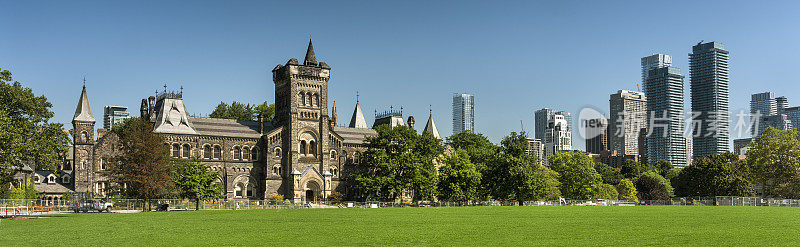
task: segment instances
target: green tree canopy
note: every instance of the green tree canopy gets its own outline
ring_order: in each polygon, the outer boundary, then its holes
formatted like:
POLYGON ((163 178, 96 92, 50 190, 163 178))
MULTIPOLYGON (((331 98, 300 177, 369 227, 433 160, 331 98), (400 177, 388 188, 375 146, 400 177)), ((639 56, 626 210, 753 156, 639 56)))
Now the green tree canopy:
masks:
POLYGON ((598 162, 594 164, 594 168, 601 176, 604 183, 613 185, 617 185, 625 177, 620 173, 618 169, 613 168, 603 163, 598 162))
POLYGON ((637 195, 638 193, 634 184, 631 180, 627 179, 624 179, 620 181, 620 182, 617 186, 617 190, 619 195, 619 199, 621 200, 625 200, 638 202, 638 198, 637 195))
POLYGON ((348 196, 361 200, 382 200, 386 201, 398 199, 402 199, 404 194, 410 195, 414 201, 431 199, 435 196, 437 180, 434 162, 443 152, 444 148, 437 139, 427 132, 420 135, 414 130, 405 126, 400 126, 393 128, 387 125, 381 125, 375 129, 379 136, 367 138, 367 150, 364 154, 363 161, 356 165, 353 173, 348 179, 353 187, 353 192, 357 193, 348 196))
POLYGON ((669 182, 664 178, 660 175, 651 170, 647 172, 643 173, 636 179, 635 186, 638 192, 637 197, 641 200, 669 200, 673 195, 673 189, 669 182))
POLYGON ((675 193, 679 196, 752 196, 754 192, 752 183, 748 179, 748 174, 747 167, 739 161, 738 155, 730 153, 723 154, 714 154, 700 159, 689 166, 683 168, 676 178, 671 182, 675 187, 675 193))
POLYGON ((607 184, 601 184, 599 187, 598 191, 594 197, 593 199, 600 199, 617 200, 619 196, 619 192, 617 190, 613 185, 607 184))
POLYGON ((215 118, 234 119, 242 121, 257 121, 259 114, 263 116, 265 121, 271 121, 273 118, 275 109, 273 104, 268 104, 266 101, 259 105, 253 105, 241 103, 241 102, 234 101, 230 104, 221 101, 208 117, 215 118))
POLYGON ((557 153, 550 157, 549 162, 549 168, 558 173, 559 175, 560 188, 562 196, 573 199, 585 200, 594 198, 598 192, 602 183, 602 178, 594 168, 595 165, 591 158, 582 153, 572 152, 566 152, 562 153, 557 153))
POLYGON ((525 150, 527 145, 527 136, 524 132, 519 134, 512 132, 501 141, 500 153, 497 154, 497 159, 489 164, 486 175, 484 179, 491 180, 490 186, 490 192, 491 196, 497 199, 522 201, 541 200, 554 200, 560 197, 558 174, 545 166, 540 165, 536 157, 526 154, 525 150))
POLYGON ((477 170, 476 166, 469 161, 468 156, 464 150, 458 150, 446 156, 442 161, 443 165, 439 168, 438 181, 438 199, 448 201, 457 201, 462 202, 478 200, 479 198, 478 189, 480 185, 481 175, 477 170))
MULTIPOLYGON (((488 169, 492 164, 498 160, 498 153, 500 152, 500 148, 496 145, 490 142, 486 137, 481 134, 470 131, 465 131, 453 135, 447 138, 447 144, 456 150, 461 150, 465 152, 471 162, 475 165, 478 172, 480 172, 482 177, 489 177, 490 170, 488 169)), ((486 199, 490 194, 490 190, 496 186, 494 181, 487 179, 482 179, 478 191, 479 189, 480 199, 486 199)))
MULTIPOLYGON (((13 180, 14 174, 26 164, 31 164, 33 169, 55 170, 60 163, 59 157, 68 151, 69 137, 60 123, 50 123, 49 121, 53 116, 51 109, 52 105, 45 96, 35 96, 30 88, 23 87, 21 83, 13 80, 11 72, 0 68, 0 184, 7 185, 13 180)), ((7 195, 7 186, 0 186, 0 196, 7 195)))
POLYGON ((624 164, 620 167, 620 172, 624 177, 629 179, 636 178, 641 175, 641 173, 645 171, 641 164, 633 160, 626 160, 624 164))
POLYGON ((218 176, 216 172, 209 171, 208 167, 195 159, 190 161, 184 160, 179 160, 176 162, 174 178, 175 178, 175 184, 179 190, 180 197, 196 200, 196 210, 199 210, 199 205, 201 200, 217 199, 224 197, 222 185, 221 183, 214 183, 218 176))
POLYGON ((749 144, 750 149, 747 153, 746 163, 752 173, 752 177, 755 183, 762 186, 762 194, 765 196, 791 198, 800 198, 800 178, 800 130, 796 129, 784 130, 778 130, 769 126, 759 137, 755 139, 749 144))

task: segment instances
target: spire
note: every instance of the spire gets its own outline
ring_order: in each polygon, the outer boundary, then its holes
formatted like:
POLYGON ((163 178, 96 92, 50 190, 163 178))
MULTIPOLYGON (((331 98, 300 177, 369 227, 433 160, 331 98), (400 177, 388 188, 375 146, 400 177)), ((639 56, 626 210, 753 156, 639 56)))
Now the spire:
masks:
MULTIPOLYGON (((86 91, 84 85, 78 102, 73 121, 78 121, 95 122, 95 119, 92 114, 89 103, 86 91)), ((84 83, 85 85, 85 78, 84 83)))
POLYGON ((431 114, 423 131, 424 132, 429 132, 436 138, 441 140, 441 138, 437 128, 435 124, 433 119, 432 114, 431 114))
POLYGON ((313 46, 311 39, 309 39, 309 42, 307 51, 304 62, 304 65, 312 65, 316 66, 317 64, 317 62, 314 51, 313 46))
POLYGON ((350 123, 349 127, 354 128, 368 128, 360 106, 360 103, 357 101, 350 123))
POLYGON ((332 110, 331 119, 334 123, 335 126, 338 126, 338 124, 337 109, 335 105, 335 99, 333 102, 332 110))

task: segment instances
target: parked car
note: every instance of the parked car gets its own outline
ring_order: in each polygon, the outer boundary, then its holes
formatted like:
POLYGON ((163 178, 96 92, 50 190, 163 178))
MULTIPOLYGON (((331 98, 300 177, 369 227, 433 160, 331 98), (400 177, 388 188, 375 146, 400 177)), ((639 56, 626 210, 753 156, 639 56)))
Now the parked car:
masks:
POLYGON ((76 213, 81 212, 85 212, 94 211, 101 212, 105 211, 110 213, 114 205, 110 202, 105 202, 101 200, 97 199, 93 199, 91 200, 86 200, 77 202, 72 204, 69 208, 76 213))

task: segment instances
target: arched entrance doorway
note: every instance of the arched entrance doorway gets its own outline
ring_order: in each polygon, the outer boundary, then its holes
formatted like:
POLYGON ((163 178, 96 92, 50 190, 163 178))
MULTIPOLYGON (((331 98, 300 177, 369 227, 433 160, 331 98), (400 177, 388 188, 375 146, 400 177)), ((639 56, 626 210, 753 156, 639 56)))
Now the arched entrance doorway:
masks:
POLYGON ((308 202, 313 202, 318 200, 319 199, 320 191, 321 191, 320 186, 317 182, 312 180, 307 182, 305 188, 305 200, 308 202))

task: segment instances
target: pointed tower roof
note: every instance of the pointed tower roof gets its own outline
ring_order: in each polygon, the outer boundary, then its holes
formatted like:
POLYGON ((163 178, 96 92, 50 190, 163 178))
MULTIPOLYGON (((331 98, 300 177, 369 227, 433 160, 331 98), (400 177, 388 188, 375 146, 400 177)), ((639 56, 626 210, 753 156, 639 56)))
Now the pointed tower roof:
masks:
POLYGON ((308 46, 307 51, 304 62, 305 65, 317 65, 317 61, 315 55, 312 42, 310 38, 308 46))
POLYGON ((349 127, 354 128, 368 128, 363 114, 361 109, 360 104, 357 99, 357 103, 354 110, 350 123, 349 127))
POLYGON ((85 85, 84 85, 78 102, 73 121, 78 121, 95 122, 95 118, 93 117, 85 88, 85 85))
POLYGON ((435 138, 440 139, 441 139, 441 137, 437 128, 435 124, 433 119, 432 114, 430 114, 426 125, 423 131, 424 132, 430 132, 435 138))

